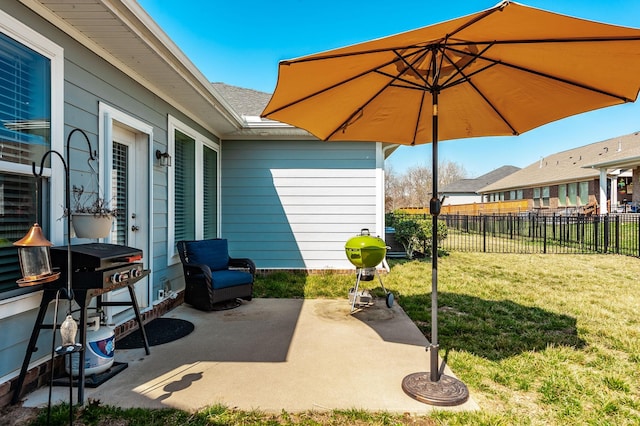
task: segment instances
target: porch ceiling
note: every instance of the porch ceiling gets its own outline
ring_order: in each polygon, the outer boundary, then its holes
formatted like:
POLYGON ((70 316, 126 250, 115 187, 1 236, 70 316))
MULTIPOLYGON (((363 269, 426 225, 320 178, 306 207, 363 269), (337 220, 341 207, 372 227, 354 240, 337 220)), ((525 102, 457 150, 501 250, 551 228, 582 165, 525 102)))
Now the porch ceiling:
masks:
POLYGON ((207 79, 141 7, 134 0, 75 0, 71 2, 63 0, 19 0, 24 4, 91 50, 162 98, 193 118, 201 125, 221 138, 238 130, 242 125, 242 120, 215 90, 207 79))

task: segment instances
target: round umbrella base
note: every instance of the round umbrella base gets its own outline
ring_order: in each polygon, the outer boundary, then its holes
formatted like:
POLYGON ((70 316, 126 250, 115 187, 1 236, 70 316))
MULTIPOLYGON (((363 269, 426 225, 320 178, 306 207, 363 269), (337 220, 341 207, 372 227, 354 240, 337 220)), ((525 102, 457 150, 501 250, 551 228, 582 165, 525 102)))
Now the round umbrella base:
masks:
POLYGON ((431 381, 429 372, 419 372, 408 375, 402 380, 402 389, 411 397, 421 402, 432 405, 439 406, 454 406, 459 405, 467 401, 469 397, 469 393, 466 385, 457 379, 446 375, 441 375, 440 380, 436 382, 431 381))

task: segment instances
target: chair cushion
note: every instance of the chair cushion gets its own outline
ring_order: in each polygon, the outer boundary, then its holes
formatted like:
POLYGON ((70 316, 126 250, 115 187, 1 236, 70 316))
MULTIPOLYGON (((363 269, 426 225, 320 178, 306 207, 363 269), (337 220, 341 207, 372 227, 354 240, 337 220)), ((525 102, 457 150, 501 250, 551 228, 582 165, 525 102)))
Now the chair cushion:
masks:
POLYGON ((251 284, 253 281, 253 276, 249 273, 244 271, 238 270, 220 270, 216 271, 212 271, 212 284, 214 289, 220 289, 240 285, 251 284))
POLYGON ((228 243, 226 239, 207 239, 209 240, 192 241, 187 243, 186 246, 187 256, 190 263, 203 264, 207 265, 212 271, 228 269, 229 260, 228 249, 228 243))

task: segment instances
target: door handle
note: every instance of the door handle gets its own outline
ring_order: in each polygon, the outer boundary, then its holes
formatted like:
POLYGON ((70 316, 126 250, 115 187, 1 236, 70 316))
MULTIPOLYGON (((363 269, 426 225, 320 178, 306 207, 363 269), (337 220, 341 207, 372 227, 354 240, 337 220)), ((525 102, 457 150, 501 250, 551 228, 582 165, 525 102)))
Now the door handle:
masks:
POLYGON ((136 225, 132 225, 131 227, 131 231, 135 232, 139 230, 140 228, 140 227, 136 225))

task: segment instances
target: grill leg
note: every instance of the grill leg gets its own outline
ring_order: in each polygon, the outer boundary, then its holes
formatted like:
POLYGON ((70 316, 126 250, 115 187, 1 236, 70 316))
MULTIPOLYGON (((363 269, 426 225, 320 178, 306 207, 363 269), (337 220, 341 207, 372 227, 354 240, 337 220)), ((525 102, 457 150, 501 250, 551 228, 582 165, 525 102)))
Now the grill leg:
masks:
POLYGON ((139 327, 140 332, 141 332, 145 347, 146 355, 150 355, 150 350, 146 333, 143 324, 139 308, 135 294, 135 289, 133 288, 133 284, 127 285, 134 310, 139 327))
POLYGON ((351 308, 351 312, 352 314, 355 310, 355 306, 357 299, 359 284, 361 280, 361 277, 363 270, 362 268, 358 268, 358 273, 354 290, 354 294, 351 308))
POLYGON ((16 383, 16 387, 11 402, 13 404, 17 404, 20 399, 22 389, 32 354, 36 349, 37 340, 41 329, 48 327, 42 324, 50 302, 55 299, 56 292, 49 289, 44 289, 38 314, 27 348, 19 376, 16 383))

